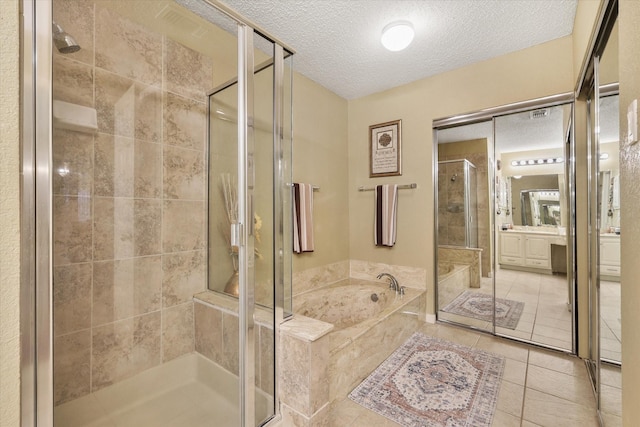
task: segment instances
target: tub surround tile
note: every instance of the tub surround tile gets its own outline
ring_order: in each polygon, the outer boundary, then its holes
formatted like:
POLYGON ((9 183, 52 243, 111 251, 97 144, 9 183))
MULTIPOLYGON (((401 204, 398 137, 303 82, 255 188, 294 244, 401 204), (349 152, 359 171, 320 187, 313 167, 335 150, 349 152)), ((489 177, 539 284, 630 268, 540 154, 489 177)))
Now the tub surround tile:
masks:
POLYGON ((204 184, 204 152, 165 145, 163 159, 163 189, 165 198, 176 199, 204 200, 205 185, 204 184))
POLYGON ((281 384, 281 401, 297 412, 307 417, 311 416, 329 402, 329 380, 328 374, 329 344, 326 337, 313 342, 308 342, 289 335, 282 334, 281 339, 281 345, 283 349, 282 356, 280 360, 281 384))
POLYGON ((162 82, 162 35, 150 31, 145 27, 130 20, 97 4, 95 11, 96 15, 95 32, 96 66, 128 78, 160 87, 162 82))
POLYGON ((401 266, 357 260, 350 260, 350 277, 367 280, 378 281, 377 275, 383 272, 391 273, 398 281, 401 286, 411 287, 413 288, 426 289, 427 277, 426 269, 415 267, 401 266))
POLYGON ((122 260, 95 262, 93 272, 93 325, 95 326, 155 311, 160 309, 162 275, 160 255, 122 260))
POLYGON ((54 340, 54 398, 54 406, 86 395, 90 392, 90 365, 91 334, 89 330, 85 330, 62 336, 56 337, 54 340))
POLYGON ((79 51, 69 54, 60 54, 57 49, 52 49, 55 57, 67 57, 84 63, 89 65, 93 65, 94 53, 94 0, 56 0, 53 9, 53 20, 61 26, 67 33, 72 34, 77 43, 82 47, 79 51))
POLYGON ((339 262, 309 269, 299 272, 294 272, 292 277, 293 285, 293 294, 294 296, 298 294, 334 283, 338 281, 347 279, 349 276, 349 260, 339 262))
POLYGON ((96 69, 95 79, 96 105, 99 132, 116 135, 129 137, 147 141, 160 142, 162 135, 162 91, 155 87, 146 85, 100 69, 96 69))
POLYGON ((192 100, 167 92, 164 97, 164 143, 168 145, 172 145, 203 152, 206 132, 206 107, 204 103, 192 100))
POLYGON ((162 223, 161 201, 152 199, 99 198, 95 198, 94 205, 96 212, 94 224, 94 259, 101 260, 161 254, 161 231, 158 225, 162 223))
POLYGON ((334 329, 334 325, 319 320, 310 318, 296 313, 293 318, 281 324, 280 330, 283 335, 287 335, 309 342, 316 341, 330 332, 334 329))
POLYGON ((53 133, 53 157, 52 162, 53 194, 60 195, 83 196, 90 196, 92 193, 93 181, 93 147, 94 139, 93 135, 80 132, 71 131, 54 128, 53 133))
POLYGON ((160 311, 123 320, 92 329, 92 391, 95 391, 160 364, 161 332, 161 324, 160 311))
POLYGON ((189 48, 168 38, 165 38, 164 49, 164 82, 166 90, 179 94, 185 97, 203 102, 206 100, 206 93, 213 88, 213 78, 212 74, 213 66, 213 59, 199 52, 189 48))
POLYGON ((162 197, 162 148, 161 144, 147 142, 127 137, 110 135, 101 133, 96 136, 94 177, 95 183, 95 194, 99 196, 122 197, 155 198, 162 197))
POLYGON ((199 250, 204 249, 205 234, 204 231, 204 202, 198 201, 191 201, 165 200, 164 203, 162 223, 163 245, 164 252, 175 252, 199 250))
POLYGON ((281 424, 276 424, 278 425, 290 427, 330 427, 334 425, 340 425, 342 426, 347 425, 342 423, 338 424, 331 424, 331 407, 327 404, 314 414, 311 416, 306 416, 302 414, 285 404, 282 404, 281 408, 282 418, 281 424))
POLYGON ((93 86, 94 82, 93 67, 84 63, 75 61, 72 57, 67 57, 59 55, 53 55, 53 72, 52 76, 53 82, 53 100, 58 100, 73 104, 89 107, 94 107, 94 99, 93 86))
POLYGON ((91 263, 83 263, 81 264, 72 264, 64 266, 55 267, 53 271, 53 304, 55 316, 54 317, 54 336, 58 336, 81 330, 91 328, 91 301, 92 279, 92 267, 91 263))
POLYGON ((91 249, 92 233, 91 226, 92 220, 91 197, 58 196, 53 196, 53 247, 54 253, 53 257, 54 265, 62 265, 72 263, 78 263, 91 261, 91 249))
POLYGON ((163 307, 169 307, 186 302, 191 301, 194 295, 206 289, 206 284, 205 255, 204 251, 188 252, 162 255, 162 269, 163 273, 162 282, 162 297, 163 307))
POLYGON ((168 308, 162 311, 162 349, 163 353, 161 361, 166 362, 194 351, 194 309, 192 301, 183 304, 168 308))

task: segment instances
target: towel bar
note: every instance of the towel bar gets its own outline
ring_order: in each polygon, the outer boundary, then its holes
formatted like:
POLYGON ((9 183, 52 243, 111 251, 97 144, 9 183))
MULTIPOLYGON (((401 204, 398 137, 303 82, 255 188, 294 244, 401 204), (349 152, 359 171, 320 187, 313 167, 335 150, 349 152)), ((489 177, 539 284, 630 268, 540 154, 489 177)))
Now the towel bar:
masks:
MULTIPOLYGON (((320 190, 320 186, 314 185, 312 185, 312 187, 314 191, 318 191, 320 190)), ((293 187, 293 184, 289 183, 285 185, 288 185, 286 186, 293 187)))
MULTIPOLYGON (((417 184, 415 183, 410 183, 412 184, 398 185, 398 189, 413 189, 417 188, 417 184)), ((375 189, 375 187, 368 187, 360 186, 358 189, 358 191, 374 191, 375 189)))

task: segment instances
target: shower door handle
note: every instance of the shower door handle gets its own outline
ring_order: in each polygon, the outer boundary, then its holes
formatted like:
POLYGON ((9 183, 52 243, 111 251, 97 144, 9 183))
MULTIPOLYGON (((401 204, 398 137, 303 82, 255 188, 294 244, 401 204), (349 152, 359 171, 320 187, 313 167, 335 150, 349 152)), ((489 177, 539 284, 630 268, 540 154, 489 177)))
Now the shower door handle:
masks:
POLYGON ((241 246, 243 241, 244 227, 242 223, 232 223, 230 226, 230 243, 233 248, 237 248, 241 246))

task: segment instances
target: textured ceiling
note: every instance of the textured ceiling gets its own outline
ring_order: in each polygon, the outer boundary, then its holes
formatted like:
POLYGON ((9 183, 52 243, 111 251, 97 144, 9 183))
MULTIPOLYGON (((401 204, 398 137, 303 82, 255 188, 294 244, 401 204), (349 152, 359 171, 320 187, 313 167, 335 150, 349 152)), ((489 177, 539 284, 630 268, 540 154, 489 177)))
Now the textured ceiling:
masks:
POLYGON ((542 43, 571 34, 578 0, 221 0, 226 4, 296 50, 294 69, 346 99, 354 99, 477 62, 542 43), (380 35, 384 26, 396 20, 408 20, 413 23, 416 33, 413 43, 402 52, 389 52, 380 44, 380 35))

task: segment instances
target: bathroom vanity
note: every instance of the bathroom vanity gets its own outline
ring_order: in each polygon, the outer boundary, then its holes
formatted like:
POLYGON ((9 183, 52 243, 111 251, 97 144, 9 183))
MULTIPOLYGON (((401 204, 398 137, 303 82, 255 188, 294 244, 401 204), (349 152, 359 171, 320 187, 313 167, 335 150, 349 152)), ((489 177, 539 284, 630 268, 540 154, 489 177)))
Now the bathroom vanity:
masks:
POLYGON ((499 261, 501 268, 508 269, 516 269, 551 274, 553 273, 552 264, 552 245, 566 246, 566 235, 560 235, 557 228, 541 229, 529 229, 529 227, 520 229, 504 230, 499 232, 499 261))

